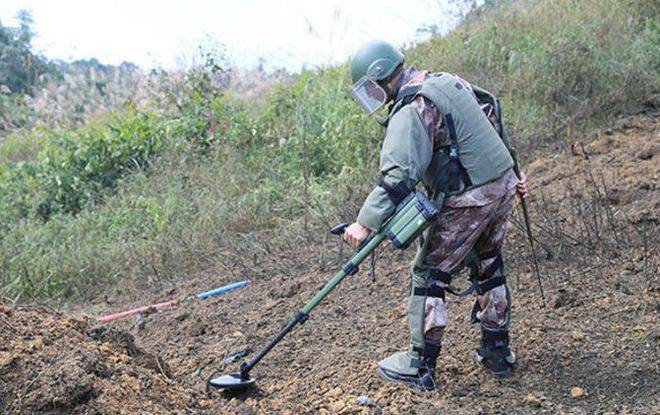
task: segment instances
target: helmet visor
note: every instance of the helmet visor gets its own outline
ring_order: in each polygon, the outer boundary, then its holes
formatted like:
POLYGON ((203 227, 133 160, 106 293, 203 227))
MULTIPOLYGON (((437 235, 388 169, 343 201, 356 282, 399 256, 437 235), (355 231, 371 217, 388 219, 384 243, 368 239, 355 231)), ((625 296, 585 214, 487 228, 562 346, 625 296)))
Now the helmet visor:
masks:
POLYGON ((363 77, 350 87, 350 94, 363 111, 368 115, 372 114, 382 107, 387 101, 387 92, 373 80, 365 76, 363 77))

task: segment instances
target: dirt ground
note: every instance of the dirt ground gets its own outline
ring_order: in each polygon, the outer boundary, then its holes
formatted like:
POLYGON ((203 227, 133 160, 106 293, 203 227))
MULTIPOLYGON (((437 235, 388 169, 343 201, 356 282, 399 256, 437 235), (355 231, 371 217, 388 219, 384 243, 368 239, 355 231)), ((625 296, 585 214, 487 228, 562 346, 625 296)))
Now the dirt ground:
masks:
MULTIPOLYGON (((375 285, 364 271, 347 279, 313 313, 304 325, 297 328, 253 370, 257 387, 245 393, 205 392, 206 379, 214 373, 238 369, 241 359, 223 365, 228 354, 248 349, 256 351, 332 276, 332 271, 313 271, 294 278, 278 275, 257 279, 245 288, 214 299, 190 301, 174 309, 100 325, 90 317, 174 298, 242 279, 250 275, 199 277, 151 295, 84 305, 68 314, 35 305, 0 309, 0 412, 14 414, 42 413, 119 414, 173 413, 190 414, 521 414, 535 413, 606 414, 659 414, 659 343, 658 227, 660 210, 657 187, 660 144, 659 117, 627 119, 588 144, 572 143, 566 156, 539 158, 528 165, 533 195, 530 200, 538 239, 553 251, 551 257, 538 248, 547 299, 544 309, 520 227, 512 226, 505 252, 513 298, 512 345, 519 359, 513 377, 502 380, 491 378, 472 361, 479 328, 468 323, 472 300, 450 298, 450 319, 439 364, 438 389, 431 393, 418 392, 381 379, 376 372, 378 360, 407 346, 406 304, 410 253, 382 255, 375 285)), ((337 269, 341 261, 335 257, 331 269, 337 269)), ((300 256, 315 247, 301 247, 300 256)))

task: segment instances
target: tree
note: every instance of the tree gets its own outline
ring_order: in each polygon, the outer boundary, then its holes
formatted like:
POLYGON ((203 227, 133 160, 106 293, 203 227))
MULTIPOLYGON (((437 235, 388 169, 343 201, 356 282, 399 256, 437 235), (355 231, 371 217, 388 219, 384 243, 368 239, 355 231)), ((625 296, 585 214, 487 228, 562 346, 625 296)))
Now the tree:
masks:
POLYGON ((26 10, 22 10, 17 13, 18 27, 3 26, 0 21, 0 85, 4 85, 14 93, 23 93, 32 94, 38 83, 40 75, 54 72, 54 67, 43 57, 32 53, 32 40, 34 36, 32 15, 26 10))

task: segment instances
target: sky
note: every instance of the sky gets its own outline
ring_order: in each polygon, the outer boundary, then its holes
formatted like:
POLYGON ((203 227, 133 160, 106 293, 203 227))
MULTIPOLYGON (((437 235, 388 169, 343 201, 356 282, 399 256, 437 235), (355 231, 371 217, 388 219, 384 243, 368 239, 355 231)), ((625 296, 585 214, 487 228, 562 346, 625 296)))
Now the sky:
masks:
POLYGON ((214 0, 16 0, 0 0, 0 21, 4 25, 15 25, 14 17, 20 8, 32 11, 37 36, 33 43, 37 50, 49 58, 67 60, 97 58, 103 63, 118 64, 124 61, 134 62, 146 69, 157 67, 173 69, 189 66, 196 61, 200 44, 207 51, 225 50, 232 64, 239 67, 252 68, 262 63, 267 69, 284 68, 291 71, 338 63, 346 60, 359 45, 370 39, 379 38, 399 46, 424 39, 417 29, 435 24, 442 34, 454 26, 460 14, 454 0, 214 0))

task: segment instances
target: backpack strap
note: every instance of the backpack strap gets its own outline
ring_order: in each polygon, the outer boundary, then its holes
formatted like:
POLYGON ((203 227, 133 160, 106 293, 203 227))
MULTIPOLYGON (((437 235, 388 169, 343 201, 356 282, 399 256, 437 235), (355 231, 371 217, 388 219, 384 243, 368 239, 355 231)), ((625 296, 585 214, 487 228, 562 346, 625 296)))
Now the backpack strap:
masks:
POLYGON ((410 103, 415 98, 417 94, 422 88, 422 84, 417 84, 419 85, 407 86, 402 88, 397 95, 396 99, 396 103, 401 102, 400 108, 410 103))
POLYGON ((459 156, 459 146, 452 115, 449 113, 444 116, 447 127, 450 140, 449 155, 449 170, 450 178, 449 191, 456 191, 460 190, 460 181, 462 180, 464 187, 471 187, 472 182, 467 171, 461 162, 459 156))
POLYGON ((482 103, 486 103, 492 105, 496 117, 500 125, 501 130, 502 131, 498 132, 502 141, 511 154, 512 149, 505 126, 502 116, 502 106, 501 101, 497 98, 490 92, 476 85, 471 84, 474 93, 476 97, 478 102, 482 103))

